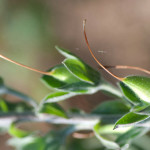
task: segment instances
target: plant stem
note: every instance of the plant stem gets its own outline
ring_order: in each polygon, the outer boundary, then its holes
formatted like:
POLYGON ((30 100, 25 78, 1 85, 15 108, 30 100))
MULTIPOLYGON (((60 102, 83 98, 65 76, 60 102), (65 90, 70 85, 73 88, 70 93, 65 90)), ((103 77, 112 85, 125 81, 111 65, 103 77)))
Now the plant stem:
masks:
POLYGON ((39 114, 35 115, 34 113, 30 112, 26 113, 1 113, 0 116, 0 126, 2 122, 2 124, 4 124, 9 122, 10 123, 16 120, 20 120, 20 122, 45 122, 53 124, 58 124, 75 125, 83 125, 87 126, 92 127, 98 122, 102 120, 108 120, 108 121, 110 124, 115 123, 116 120, 122 116, 118 115, 70 115, 70 117, 68 119, 59 117, 57 116, 46 114, 39 114))
POLYGON ((6 87, 6 94, 14 95, 15 96, 29 103, 35 108, 37 107, 37 104, 35 100, 34 100, 30 97, 22 93, 10 88, 6 87))
POLYGON ((123 96, 120 90, 116 87, 110 83, 103 79, 102 80, 102 86, 100 86, 100 90, 101 90, 112 95, 117 97, 122 98, 123 96))

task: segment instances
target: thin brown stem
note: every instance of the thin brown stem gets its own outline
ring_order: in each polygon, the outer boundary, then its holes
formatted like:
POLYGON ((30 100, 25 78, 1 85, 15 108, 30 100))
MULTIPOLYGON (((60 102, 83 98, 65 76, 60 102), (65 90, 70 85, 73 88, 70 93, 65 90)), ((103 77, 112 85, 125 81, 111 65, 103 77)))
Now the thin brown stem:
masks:
POLYGON ((101 61, 98 61, 98 60, 93 53, 90 47, 87 37, 85 28, 86 20, 83 20, 83 28, 85 40, 89 50, 92 56, 99 65, 100 66, 108 73, 115 78, 120 81, 122 81, 124 78, 119 77, 113 74, 106 68, 99 62, 101 61))
POLYGON ((137 70, 145 73, 150 74, 150 71, 147 70, 139 67, 131 66, 117 65, 115 66, 105 66, 105 68, 109 68, 120 69, 128 69, 137 70))
POLYGON ((15 64, 22 67, 33 71, 36 72, 46 75, 50 75, 52 73, 50 72, 46 72, 35 69, 28 66, 22 64, 14 61, 2 55, 0 55, 0 59, 1 58, 5 60, 15 64))

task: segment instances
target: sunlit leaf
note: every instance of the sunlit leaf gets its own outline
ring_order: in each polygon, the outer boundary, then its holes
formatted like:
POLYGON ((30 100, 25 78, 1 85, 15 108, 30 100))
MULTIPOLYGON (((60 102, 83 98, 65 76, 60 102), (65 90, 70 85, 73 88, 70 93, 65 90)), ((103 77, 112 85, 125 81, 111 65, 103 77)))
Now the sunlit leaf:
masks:
POLYGON ((76 77, 85 82, 87 82, 91 84, 97 85, 100 81, 100 74, 89 66, 81 61, 76 59, 65 59, 63 62, 63 63, 72 74, 76 77))
POLYGON ((122 84, 120 84, 123 91, 126 97, 134 103, 136 104, 145 103, 150 103, 150 78, 141 76, 128 76, 130 77, 126 77, 121 83, 122 84))
POLYGON ((81 92, 86 92, 87 90, 86 88, 90 86, 91 86, 91 84, 84 82, 77 78, 73 75, 72 76, 72 72, 71 74, 64 65, 56 65, 58 66, 51 68, 49 71, 51 72, 52 70, 52 74, 49 76, 45 75, 42 77, 42 81, 44 81, 44 83, 50 87, 58 89, 64 91, 69 91, 83 93, 81 92))
POLYGON ((55 47, 58 51, 60 53, 67 58, 75 59, 79 59, 76 55, 70 52, 70 51, 63 48, 58 47, 60 46, 55 46, 55 47))
POLYGON ((79 80, 72 75, 64 66, 65 65, 58 65, 54 67, 49 70, 49 72, 52 72, 50 76, 44 75, 42 78, 43 81, 49 86, 55 88, 60 88, 66 85, 67 84, 79 81, 79 80))
POLYGON ((145 120, 146 119, 150 117, 147 115, 143 115, 137 114, 133 112, 129 112, 116 122, 114 129, 122 126, 131 126, 135 124, 145 120))

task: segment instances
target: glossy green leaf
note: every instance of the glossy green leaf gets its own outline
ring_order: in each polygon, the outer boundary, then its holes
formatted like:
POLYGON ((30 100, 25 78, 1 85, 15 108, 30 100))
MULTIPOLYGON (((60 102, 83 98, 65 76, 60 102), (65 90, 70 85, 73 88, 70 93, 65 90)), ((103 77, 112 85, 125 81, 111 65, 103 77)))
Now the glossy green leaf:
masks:
POLYGON ((120 86, 124 95, 126 96, 129 101, 130 102, 134 105, 142 105, 142 103, 138 96, 134 93, 132 89, 128 87, 125 83, 121 82, 120 81, 120 86))
POLYGON ((72 53, 68 50, 58 47, 60 46, 55 46, 55 47, 58 51, 60 53, 67 58, 75 59, 79 59, 76 55, 72 53))
POLYGON ((28 132, 20 129, 16 127, 19 122, 20 121, 16 121, 12 123, 9 128, 9 133, 14 136, 20 138, 28 136, 30 134, 32 134, 28 132))
POLYGON ((129 112, 130 108, 129 106, 125 104, 122 100, 110 100, 112 101, 107 101, 102 103, 93 110, 92 113, 97 114, 111 114, 109 115, 114 114, 124 114, 128 112, 129 112))
POLYGON ((56 88, 62 88, 64 86, 68 85, 69 83, 78 82, 79 80, 74 77, 64 66, 65 65, 58 65, 54 67, 49 70, 51 72, 52 70, 52 74, 50 76, 44 75, 42 78, 42 79, 49 87, 56 88))
POLYGON ((51 93, 47 96, 45 97, 43 101, 45 102, 43 103, 49 103, 58 102, 69 98, 73 96, 77 95, 77 93, 65 92, 60 92, 62 91, 59 92, 51 93))
POLYGON ((82 61, 75 59, 65 59, 63 62, 63 63, 70 72, 76 77, 85 82, 87 82, 91 84, 96 85, 100 82, 100 74, 89 66, 82 62, 82 61))
POLYGON ((116 122, 114 129, 115 129, 122 126, 131 126, 135 124, 145 120, 146 119, 150 117, 147 115, 143 115, 137 114, 133 112, 129 112, 116 122))
POLYGON ((130 77, 126 77, 121 83, 122 84, 120 84, 123 91, 126 97, 130 99, 133 103, 138 104, 141 102, 146 103, 150 103, 150 78, 141 76, 128 76, 130 77))
POLYGON ((42 77, 42 81, 44 81, 44 83, 50 87, 58 89, 64 91, 81 92, 86 92, 87 90, 86 88, 92 85, 88 83, 86 83, 80 80, 70 73, 64 65, 58 65, 54 67, 49 70, 51 72, 52 70, 52 74, 49 76, 45 75, 42 77))
POLYGON ((105 138, 102 136, 101 136, 99 132, 100 132, 100 125, 98 122, 94 127, 94 133, 97 138, 98 139, 99 139, 102 144, 107 148, 113 150, 120 150, 120 148, 118 144, 105 138))
MULTIPOLYGON (((56 47, 58 51, 66 57, 68 58, 63 62, 65 64, 58 65, 50 69, 49 72, 51 72, 49 76, 48 75, 44 75, 42 78, 42 81, 49 87, 54 88, 61 91, 68 92, 73 92, 77 94, 75 95, 82 94, 92 94, 100 90, 112 96, 122 97, 122 95, 120 91, 115 87, 103 80, 101 78, 98 72, 93 69, 76 56, 67 50, 62 49, 58 47, 56 47)), ((58 99, 56 99, 56 101, 59 100, 59 99, 59 96, 56 96, 58 99)), ((70 97, 70 95, 67 94, 65 95, 70 97)), ((63 99, 63 97, 61 97, 60 98, 61 101, 61 98, 63 99)), ((71 95, 74 96, 74 95, 75 94, 71 95)))
POLYGON ((130 144, 131 141, 135 140, 135 138, 137 138, 143 135, 147 132, 148 132, 148 128, 138 127, 133 127, 133 128, 123 134, 120 135, 116 140, 116 141, 121 147, 127 144, 130 144))
POLYGON ((67 118, 67 116, 65 112, 61 106, 56 103, 45 103, 40 105, 42 106, 39 108, 39 112, 41 113, 45 113, 54 115, 62 117, 67 118))

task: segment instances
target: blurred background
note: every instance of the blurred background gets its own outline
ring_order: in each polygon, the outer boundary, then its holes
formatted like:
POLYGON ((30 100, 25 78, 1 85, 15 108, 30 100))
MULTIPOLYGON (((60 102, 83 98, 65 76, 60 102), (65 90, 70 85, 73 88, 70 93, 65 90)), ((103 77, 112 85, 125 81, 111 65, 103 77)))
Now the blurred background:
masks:
MULTIPOLYGON (((124 1, 116 0, 75 0, 28 0, 0 0, 0 53, 7 57, 24 64, 44 71, 61 62, 64 58, 58 53, 54 47, 57 45, 67 49, 74 53, 96 69, 98 70, 98 66, 89 53, 84 39, 82 26, 82 22, 86 17, 87 21, 86 28, 89 41, 94 52, 98 59, 101 60, 104 65, 127 65, 138 66, 150 70, 150 41, 149 43, 150 35, 150 1, 148 0, 140 1, 142 0, 128 0, 124 1)), ((40 101, 44 96, 53 91, 43 85, 43 84, 40 80, 41 74, 36 73, 17 66, 3 60, 0 60, 0 73, 6 84, 11 87, 33 97, 35 100, 40 101)), ((109 98, 100 93, 89 96, 78 96, 61 103, 65 107, 73 107, 81 108, 88 112, 99 102, 109 98)), ((112 70, 113 73, 119 76, 126 76, 130 74, 142 74, 141 72, 126 70, 112 70)), ((105 78, 114 83, 117 81, 109 75, 101 70, 101 72, 105 78)), ((4 140, 0 136, 0 143, 4 140)))

